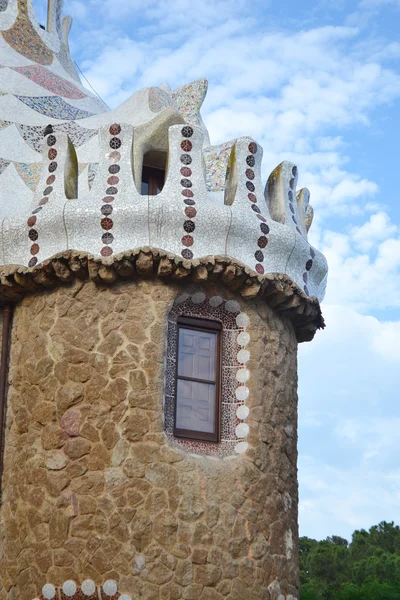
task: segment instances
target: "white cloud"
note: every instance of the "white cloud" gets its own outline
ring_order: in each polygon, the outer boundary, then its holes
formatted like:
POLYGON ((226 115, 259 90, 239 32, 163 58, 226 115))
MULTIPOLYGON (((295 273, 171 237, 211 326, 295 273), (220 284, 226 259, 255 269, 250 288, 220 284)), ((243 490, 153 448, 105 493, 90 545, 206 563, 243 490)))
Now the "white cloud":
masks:
POLYGON ((400 322, 382 322, 369 315, 363 315, 348 307, 324 305, 327 329, 319 333, 311 344, 301 345, 299 353, 300 379, 299 399, 299 423, 300 534, 321 538, 334 534, 349 538, 354 528, 366 528, 383 520, 396 520, 400 495, 400 475, 397 458, 400 451, 400 415, 397 408, 398 371, 400 362, 400 322))
POLYGON ((398 227, 391 223, 390 217, 385 212, 381 211, 370 216, 369 220, 359 227, 353 227, 350 233, 351 238, 360 249, 360 250, 365 251, 371 250, 377 243, 389 238, 398 231, 398 227))

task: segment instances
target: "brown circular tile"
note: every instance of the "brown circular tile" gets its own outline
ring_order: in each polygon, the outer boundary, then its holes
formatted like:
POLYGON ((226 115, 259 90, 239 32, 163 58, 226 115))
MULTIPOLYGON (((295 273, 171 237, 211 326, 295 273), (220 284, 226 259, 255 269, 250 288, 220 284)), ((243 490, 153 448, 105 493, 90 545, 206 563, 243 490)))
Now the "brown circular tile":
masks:
POLYGON ((117 185, 119 182, 119 177, 112 175, 114 176, 110 176, 107 180, 107 183, 110 185, 117 185))
POLYGON ((192 149, 192 142, 189 140, 183 140, 181 143, 181 147, 184 152, 190 152, 192 149))
POLYGON ((50 160, 54 160, 57 156, 57 150, 54 148, 50 148, 48 152, 48 157, 50 160))
POLYGON ((181 175, 185 177, 190 177, 192 174, 192 170, 188 167, 182 167, 180 170, 181 175))
POLYGON ((257 198, 256 198, 255 194, 254 194, 250 192, 249 194, 248 192, 248 198, 251 202, 255 203, 257 202, 257 198))
POLYGON ((112 186, 106 189, 106 194, 109 195, 116 195, 118 193, 118 189, 115 187, 112 186))
POLYGON ((255 176, 255 174, 253 170, 249 168, 250 169, 246 169, 246 173, 245 171, 246 177, 250 180, 254 180, 255 176))
POLYGON ((255 268, 258 273, 262 275, 263 273, 264 275, 264 268, 261 264, 257 264, 255 268))
POLYGON ((39 253, 40 248, 38 244, 34 244, 31 246, 30 253, 33 255, 35 255, 39 253))
POLYGON ((107 197, 103 197, 103 202, 108 203, 110 203, 114 201, 114 197, 112 196, 105 196, 107 197))
POLYGON ((120 125, 115 123, 116 124, 111 125, 109 129, 109 133, 113 136, 119 135, 121 132, 121 127, 120 125))
POLYGON ((181 241, 184 246, 189 247, 193 245, 194 241, 193 237, 189 235, 184 235, 186 236, 183 236, 181 241))
POLYGON ((106 246, 101 249, 101 255, 104 257, 111 256, 113 253, 112 247, 106 246))
POLYGON ((115 174, 119 172, 120 170, 120 166, 116 164, 112 164, 108 169, 109 173, 111 174, 115 174))
POLYGON ((191 207, 187 207, 186 209, 185 207, 185 214, 188 218, 192 218, 196 217, 197 212, 195 208, 191 207))
POLYGON ((260 237, 259 238, 257 243, 260 248, 265 248, 267 246, 268 242, 268 241, 267 237, 263 236, 262 236, 260 237))
POLYGON ((37 218, 36 216, 30 216, 27 221, 27 225, 30 227, 32 227, 36 224, 37 218))
POLYGON ((108 230, 112 229, 113 225, 113 220, 109 218, 106 217, 106 218, 101 219, 101 226, 104 230, 108 230))
POLYGON ((37 230, 33 229, 31 229, 28 234, 30 240, 32 241, 36 241, 38 238, 38 234, 37 230))
POLYGON ((188 189, 185 189, 181 191, 181 193, 182 195, 188 198, 192 198, 194 195, 193 191, 188 189))
POLYGON ((35 266, 37 264, 38 260, 36 257, 32 257, 29 262, 28 265, 31 268, 35 266))
POLYGON ((43 195, 46 196, 47 196, 52 193, 53 189, 53 187, 52 186, 48 186, 48 188, 47 186, 43 192, 43 195))
POLYGON ((50 198, 45 197, 40 200, 39 205, 42 206, 48 203, 49 199, 50 198))
POLYGON ((258 149, 257 146, 258 145, 254 142, 250 142, 248 148, 249 152, 252 154, 256 154, 258 149))
POLYGON ((55 175, 51 175, 47 178, 46 183, 48 185, 52 185, 54 183, 55 179, 55 175))

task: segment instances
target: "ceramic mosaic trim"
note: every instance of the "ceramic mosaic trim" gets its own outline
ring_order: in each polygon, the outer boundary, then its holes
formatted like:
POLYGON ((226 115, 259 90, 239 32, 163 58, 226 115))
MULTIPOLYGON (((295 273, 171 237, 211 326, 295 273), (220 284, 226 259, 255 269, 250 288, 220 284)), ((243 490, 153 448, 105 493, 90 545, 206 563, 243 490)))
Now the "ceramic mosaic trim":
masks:
POLYGON ((62 38, 60 41, 60 49, 57 55, 57 58, 62 66, 68 74, 79 82, 80 81, 75 65, 72 60, 69 52, 68 48, 62 38))
POLYGON ((237 140, 235 139, 217 146, 209 146, 203 149, 203 155, 206 167, 206 182, 207 190, 213 192, 220 191, 224 191, 226 182, 226 173, 231 150, 237 140))
POLYGON ((28 65, 30 66, 12 67, 13 70, 20 73, 44 88, 55 94, 66 98, 75 99, 87 98, 87 95, 76 87, 76 86, 56 75, 47 69, 39 65, 28 65))
POLYGON ((254 156, 258 150, 257 144, 254 142, 250 142, 248 146, 249 154, 246 158, 246 167, 245 174, 247 179, 246 184, 248 200, 251 202, 251 208, 256 215, 260 222, 260 232, 261 234, 257 241, 258 248, 255 252, 254 256, 256 260, 255 269, 260 275, 264 274, 265 270, 262 264, 264 260, 264 252, 269 240, 268 240, 267 235, 270 231, 266 218, 261 213, 260 209, 257 204, 257 198, 255 194, 255 187, 253 183, 255 176, 255 174, 252 168, 255 164, 255 160, 254 156))
POLYGON ((27 0, 18 0, 18 16, 11 28, 1 33, 5 40, 14 50, 28 59, 43 65, 50 65, 53 61, 53 53, 45 44, 35 29, 28 15, 28 4, 27 0))
POLYGON ((11 124, 12 126, 12 123, 8 121, 4 121, 0 120, 0 130, 4 129, 10 126, 11 124))
POLYGON ((106 580, 102 586, 97 586, 93 580, 87 579, 79 586, 72 580, 65 581, 60 588, 48 583, 44 585, 41 591, 41 595, 33 600, 133 600, 130 595, 119 592, 117 582, 113 580, 106 580))
POLYGON ((35 192, 39 183, 42 165, 41 163, 27 163, 13 162, 14 166, 19 175, 23 181, 31 191, 35 192))
POLYGON ((172 98, 177 108, 189 125, 201 126, 202 124, 199 117, 201 107, 207 92, 208 84, 207 79, 200 79, 183 86, 175 90, 171 94, 172 98))
POLYGON ((166 108, 173 105, 173 102, 169 93, 157 87, 150 87, 149 90, 148 99, 149 103, 149 107, 152 112, 157 113, 166 108))
MULTIPOLYGON (((53 124, 53 129, 56 133, 59 132, 67 133, 75 147, 79 147, 88 141, 97 134, 97 130, 91 130, 83 127, 77 123, 71 122, 53 124)), ((43 137, 43 126, 32 126, 21 124, 15 124, 18 131, 21 136, 28 145, 37 152, 41 152, 41 144, 43 137)))
POLYGON ((88 173, 88 180, 89 190, 91 189, 97 173, 98 169, 99 163, 91 163, 89 164, 88 173))
POLYGON ((122 142, 119 136, 121 132, 121 126, 118 124, 112 124, 109 129, 110 138, 109 145, 112 150, 109 155, 110 165, 108 169, 108 178, 106 184, 108 186, 105 191, 106 195, 103 197, 101 209, 101 219, 100 224, 103 231, 101 240, 104 245, 100 252, 103 257, 111 256, 113 252, 111 245, 114 241, 114 237, 111 231, 113 229, 114 223, 111 217, 114 209, 113 203, 118 192, 118 187, 119 179, 118 174, 121 168, 119 164, 121 157, 119 150, 122 144, 122 142))
POLYGON ((0 158, 0 176, 9 165, 11 161, 0 158))
POLYGON ((24 96, 14 96, 19 100, 25 104, 30 108, 40 113, 52 118, 69 120, 82 119, 93 115, 93 113, 79 109, 69 104, 59 97, 55 96, 32 97, 24 96))
POLYGON ((192 149, 192 143, 189 138, 193 136, 193 128, 189 126, 184 126, 181 131, 182 136, 181 149, 186 153, 181 155, 180 161, 181 163, 180 173, 181 177, 180 183, 182 188, 181 193, 184 198, 184 202, 185 206, 184 211, 186 219, 183 225, 184 233, 181 241, 184 247, 181 253, 182 257, 186 259, 193 259, 193 253, 190 248, 194 242, 194 238, 191 234, 195 231, 195 224, 194 219, 197 213, 195 206, 196 203, 193 197, 192 184, 191 178, 192 174, 192 170, 189 165, 191 164, 192 160, 190 153, 192 149))
POLYGON ((43 197, 39 202, 38 206, 33 211, 27 221, 28 229, 28 238, 31 243, 30 251, 31 257, 28 264, 30 268, 34 267, 38 262, 38 255, 40 251, 39 238, 39 234, 35 226, 40 213, 43 210, 50 199, 53 191, 53 186, 56 179, 55 173, 58 167, 58 163, 56 161, 57 151, 54 147, 56 143, 56 138, 53 134, 49 134, 46 139, 48 148, 48 157, 49 161, 47 169, 49 174, 46 181, 47 186, 43 191, 43 197))
POLYGON ((249 425, 245 422, 250 412, 246 402, 249 396, 249 389, 246 384, 250 376, 247 364, 251 356, 247 348, 251 337, 247 331, 250 322, 248 315, 240 311, 240 304, 233 300, 224 301, 220 296, 207 297, 203 292, 197 292, 192 295, 185 293, 176 299, 168 317, 168 325, 164 403, 165 431, 172 444, 190 453, 223 458, 244 453, 249 449, 246 439, 249 433, 249 425), (174 420, 176 380, 177 332, 177 318, 182 315, 216 320, 222 323, 222 341, 221 368, 222 394, 221 401, 221 440, 218 444, 174 438, 174 420))
POLYGON ((306 294, 310 296, 309 291, 307 284, 308 284, 308 275, 311 270, 313 266, 313 260, 315 257, 315 251, 310 245, 310 259, 306 262, 305 269, 303 276, 304 285, 303 288, 306 294))

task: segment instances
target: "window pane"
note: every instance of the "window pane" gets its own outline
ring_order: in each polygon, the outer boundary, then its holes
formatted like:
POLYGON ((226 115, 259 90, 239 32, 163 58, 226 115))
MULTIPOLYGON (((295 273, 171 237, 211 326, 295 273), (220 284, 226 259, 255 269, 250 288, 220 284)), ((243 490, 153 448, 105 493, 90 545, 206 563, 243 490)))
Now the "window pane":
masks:
POLYGON ((216 355, 216 342, 217 334, 212 332, 206 332, 187 329, 181 327, 179 330, 178 376, 183 376, 187 377, 215 381, 216 355))
POLYGON ((215 385, 178 379, 176 413, 176 428, 211 433, 215 432, 215 385))

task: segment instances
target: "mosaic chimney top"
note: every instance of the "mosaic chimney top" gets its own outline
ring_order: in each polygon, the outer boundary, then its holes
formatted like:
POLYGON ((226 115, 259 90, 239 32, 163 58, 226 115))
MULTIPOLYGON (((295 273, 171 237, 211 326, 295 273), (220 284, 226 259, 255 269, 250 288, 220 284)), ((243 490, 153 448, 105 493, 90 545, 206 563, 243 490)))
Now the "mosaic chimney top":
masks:
POLYGON ((296 190, 298 171, 296 165, 285 161, 275 168, 264 187, 261 174, 262 146, 250 137, 241 137, 216 146, 212 146, 200 112, 207 90, 207 81, 202 79, 173 90, 166 84, 140 90, 112 112, 96 95, 82 86, 68 49, 69 17, 62 18, 63 0, 50 0, 46 26, 37 23, 30 0, 0 0, 0 208, 2 221, 0 255, 1 265, 18 265, 33 269, 54 255, 70 250, 108 259, 128 250, 148 247, 161 249, 183 261, 193 261, 210 256, 224 256, 241 263, 261 279, 272 274, 286 275, 299 289, 299 294, 323 300, 327 276, 327 264, 324 256, 310 245, 307 239, 313 216, 307 188, 296 190), (145 178, 146 168, 159 169, 164 179, 157 190, 149 191, 145 178))

